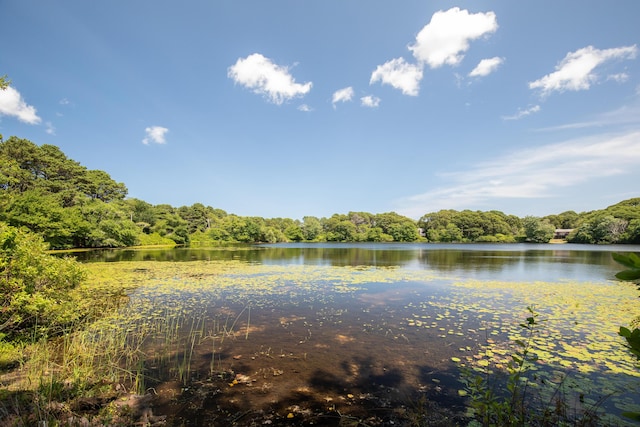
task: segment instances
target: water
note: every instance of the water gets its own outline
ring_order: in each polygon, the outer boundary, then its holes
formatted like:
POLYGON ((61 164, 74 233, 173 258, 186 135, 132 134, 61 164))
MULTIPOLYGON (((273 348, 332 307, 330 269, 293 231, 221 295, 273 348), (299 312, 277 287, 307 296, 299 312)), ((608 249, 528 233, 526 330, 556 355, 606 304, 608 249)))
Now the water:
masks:
POLYGON ((636 393, 638 379, 626 373, 637 372, 616 334, 617 326, 626 324, 640 312, 636 287, 612 280, 621 267, 611 260, 611 252, 640 252, 637 246, 429 244, 278 244, 205 249, 107 250, 78 253, 79 259, 88 262, 107 262, 125 266, 130 261, 159 261, 177 272, 166 277, 159 273, 154 281, 132 293, 129 307, 144 319, 179 317, 183 335, 170 344, 160 339, 148 340, 148 376, 160 398, 158 405, 175 423, 198 425, 213 417, 228 423, 241 415, 244 424, 285 421, 293 417, 299 424, 338 425, 346 420, 367 420, 371 426, 402 422, 417 411, 414 403, 422 397, 437 407, 436 414, 463 411, 465 402, 460 395, 460 364, 479 369, 492 369, 496 377, 514 350, 512 344, 516 338, 526 339, 518 325, 528 314, 525 307, 533 305, 544 321, 535 349, 543 362, 535 366, 536 377, 558 382, 562 376, 567 396, 583 396, 588 406, 611 392, 603 407, 613 415, 640 403, 636 393), (210 273, 208 267, 224 263, 234 266, 223 273, 210 273), (160 346, 174 355, 158 364, 160 346))
POLYGON ((254 245, 239 245, 216 248, 182 248, 99 250, 73 253, 79 260, 87 262, 152 261, 236 260, 266 264, 291 265, 363 266, 394 266, 412 269, 430 269, 464 277, 493 278, 504 280, 525 280, 584 279, 609 280, 621 268, 611 258, 611 252, 640 252, 640 245, 608 245, 604 246, 569 244, 388 244, 365 243, 361 244, 322 243, 314 244, 292 243, 288 244, 254 245))

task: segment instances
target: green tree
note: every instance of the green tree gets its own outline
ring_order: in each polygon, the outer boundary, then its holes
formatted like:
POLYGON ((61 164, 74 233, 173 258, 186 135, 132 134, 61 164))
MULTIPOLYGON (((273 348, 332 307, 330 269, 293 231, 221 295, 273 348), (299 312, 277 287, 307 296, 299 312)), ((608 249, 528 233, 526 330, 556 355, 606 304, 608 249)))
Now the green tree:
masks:
POLYGON ((313 241, 319 238, 323 231, 322 225, 320 221, 317 217, 309 216, 304 216, 303 221, 302 228, 304 240, 309 241, 313 241))
POLYGON ((367 232, 366 240, 372 242, 391 242, 395 239, 391 235, 385 234, 381 227, 371 227, 367 232))
POLYGON ((523 219, 523 224, 526 241, 536 243, 547 243, 553 238, 555 231, 555 227, 548 220, 532 216, 528 216, 523 219))
POLYGON ((295 224, 290 226, 284 231, 284 233, 288 240, 298 242, 304 240, 304 235, 303 231, 299 225, 295 224))
POLYGON ((200 203, 196 203, 190 206, 183 206, 178 208, 177 212, 187 223, 187 229, 190 235, 198 231, 205 232, 211 225, 211 219, 212 215, 210 214, 211 208, 206 207, 200 203))
POLYGON ((393 237, 394 241, 405 242, 412 242, 418 240, 418 227, 415 221, 407 217, 398 214, 394 212, 376 214, 373 218, 373 226, 380 227, 383 231, 383 233, 393 237))
POLYGON ((567 241, 574 243, 616 243, 627 238, 626 232, 629 222, 624 219, 615 217, 609 214, 605 211, 598 211, 585 218, 581 224, 573 233, 568 236, 567 241))
POLYGON ((12 198, 6 205, 4 211, 0 212, 0 220, 4 221, 15 227, 24 227, 43 236, 45 241, 55 248, 65 248, 73 246, 74 233, 77 227, 78 218, 73 211, 65 209, 61 206, 59 199, 55 195, 44 193, 40 190, 29 190, 24 192, 18 197, 12 198))
POLYGON ((339 220, 331 224, 329 231, 327 233, 327 241, 347 242, 354 241, 354 238, 357 232, 356 227, 349 219, 345 219, 343 220, 339 220))
POLYGON ((123 203, 120 205, 113 203, 106 203, 98 199, 87 199, 82 203, 74 208, 80 215, 84 222, 78 224, 77 231, 77 239, 81 242, 80 246, 85 247, 121 247, 132 246, 138 243, 141 231, 131 219, 130 214, 126 213, 127 204, 123 203))
POLYGON ((449 223, 439 234, 439 241, 448 242, 459 242, 463 240, 463 234, 459 227, 453 223, 449 223))
POLYGON ((640 244, 640 219, 632 219, 629 223, 622 240, 627 243, 636 244, 640 244))
POLYGON ((175 242, 176 244, 185 245, 189 243, 189 235, 187 227, 188 223, 180 217, 175 208, 167 204, 162 204, 154 206, 155 215, 157 219, 156 223, 151 228, 151 232, 156 232, 162 236, 169 238, 175 242))
POLYGON ((97 199, 105 202, 109 202, 115 200, 123 200, 127 193, 127 190, 124 184, 115 182, 108 173, 100 170, 87 170, 79 180, 79 189, 87 196, 93 199, 97 199))
POLYGON ((628 223, 626 220, 609 215, 604 215, 594 220, 592 224, 591 233, 596 243, 617 243, 626 230, 628 223))

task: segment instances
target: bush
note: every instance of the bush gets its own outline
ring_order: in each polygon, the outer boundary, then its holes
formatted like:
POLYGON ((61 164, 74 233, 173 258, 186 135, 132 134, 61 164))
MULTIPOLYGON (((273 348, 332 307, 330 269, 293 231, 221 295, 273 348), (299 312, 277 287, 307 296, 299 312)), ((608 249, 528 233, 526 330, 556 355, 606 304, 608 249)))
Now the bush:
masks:
POLYGON ((0 223, 0 332, 10 339, 47 334, 77 320, 83 316, 74 303, 71 291, 85 279, 85 271, 77 261, 69 258, 57 258, 47 253, 48 247, 38 235, 0 223))

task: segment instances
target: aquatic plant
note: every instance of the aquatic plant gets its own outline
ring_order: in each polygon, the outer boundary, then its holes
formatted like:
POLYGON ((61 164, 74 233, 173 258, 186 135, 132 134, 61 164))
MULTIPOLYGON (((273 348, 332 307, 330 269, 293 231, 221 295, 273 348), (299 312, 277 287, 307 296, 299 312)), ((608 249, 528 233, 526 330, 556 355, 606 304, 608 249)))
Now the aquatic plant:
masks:
POLYGON ((524 333, 523 338, 514 340, 515 347, 506 366, 506 390, 502 388, 503 381, 493 368, 473 368, 461 366, 461 379, 465 387, 459 391, 460 396, 469 396, 470 415, 474 421, 469 425, 496 426, 547 425, 599 425, 600 419, 599 409, 600 401, 592 405, 582 406, 585 398, 582 394, 577 404, 582 408, 570 407, 570 403, 564 391, 564 377, 558 382, 547 381, 535 373, 538 356, 533 350, 534 342, 539 332, 540 320, 538 320, 539 314, 531 306, 527 308, 529 314, 525 322, 518 324, 524 333))
MULTIPOLYGON (((615 261, 628 268, 616 274, 616 277, 621 280, 630 281, 640 284, 640 257, 634 253, 630 253, 626 255, 614 253, 611 255, 615 261)), ((629 351, 640 361, 640 329, 637 327, 640 323, 640 314, 631 323, 636 328, 630 329, 620 325, 619 335, 625 338, 629 351)), ((636 421, 640 421, 640 412, 634 411, 625 411, 623 415, 636 421)))

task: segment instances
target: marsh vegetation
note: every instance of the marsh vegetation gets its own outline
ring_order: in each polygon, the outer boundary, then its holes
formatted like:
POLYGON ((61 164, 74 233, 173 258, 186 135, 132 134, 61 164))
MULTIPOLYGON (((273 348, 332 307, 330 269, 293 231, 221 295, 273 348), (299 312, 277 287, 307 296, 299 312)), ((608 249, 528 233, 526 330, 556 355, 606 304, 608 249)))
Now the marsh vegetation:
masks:
POLYGON ((556 249, 529 246, 321 245, 298 245, 194 251, 139 251, 133 256, 118 252, 84 253, 84 269, 88 278, 86 291, 110 301, 101 315, 88 321, 74 320, 62 331, 25 342, 12 371, 3 377, 2 416, 20 426, 40 421, 133 423, 192 425, 213 422, 223 425, 250 425, 257 422, 338 425, 463 425, 479 414, 468 410, 473 391, 469 381, 479 377, 498 394, 509 382, 509 365, 526 340, 529 362, 517 381, 528 386, 521 402, 547 410, 562 402, 565 420, 597 419, 599 425, 625 425, 620 413, 639 409, 637 360, 625 349, 617 331, 640 311, 636 286, 612 280, 617 268, 607 250, 584 251, 565 245, 556 249), (537 314, 535 336, 520 326, 533 306, 537 314))

